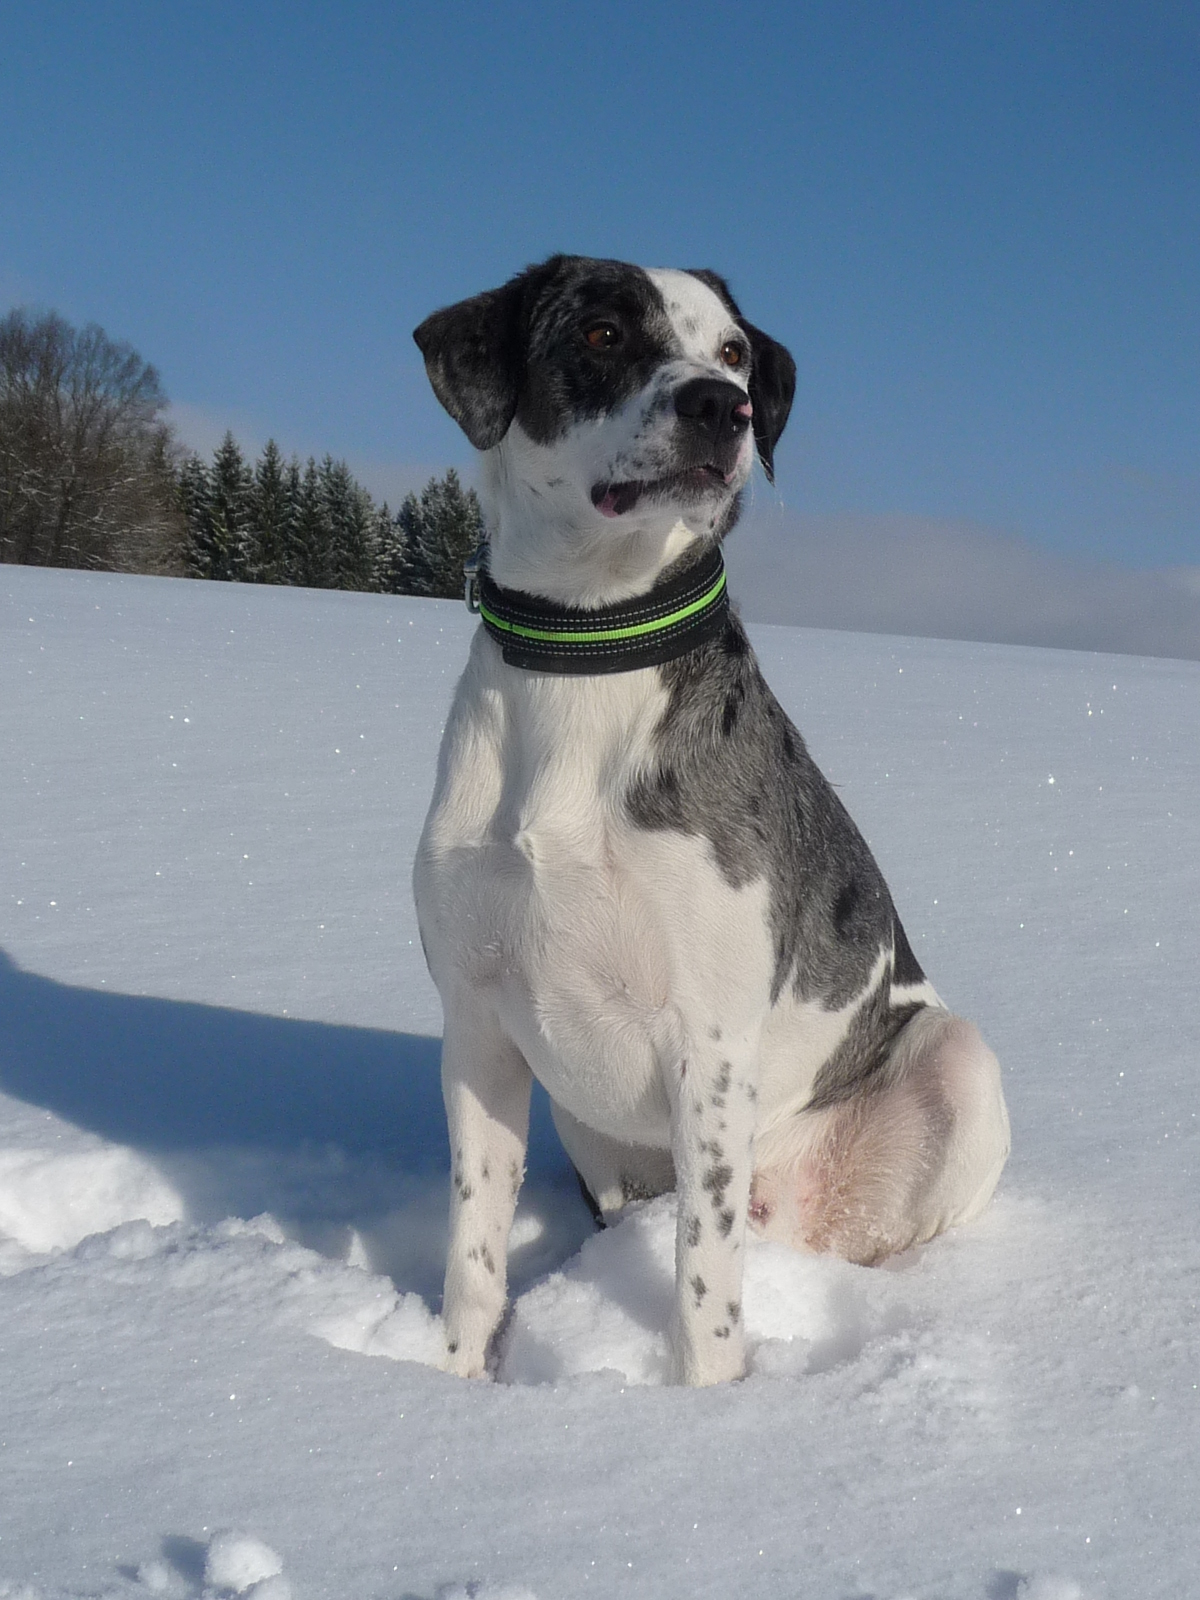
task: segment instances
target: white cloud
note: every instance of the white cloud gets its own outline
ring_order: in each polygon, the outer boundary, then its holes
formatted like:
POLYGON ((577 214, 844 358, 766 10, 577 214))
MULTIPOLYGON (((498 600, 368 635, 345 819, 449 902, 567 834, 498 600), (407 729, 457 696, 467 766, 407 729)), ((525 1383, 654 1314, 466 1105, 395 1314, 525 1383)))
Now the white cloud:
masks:
POLYGON ((1042 551, 1023 541, 967 523, 899 516, 814 516, 761 505, 754 508, 726 544, 731 590, 747 620, 865 631, 1200 659, 1200 569, 1132 570, 1042 551))

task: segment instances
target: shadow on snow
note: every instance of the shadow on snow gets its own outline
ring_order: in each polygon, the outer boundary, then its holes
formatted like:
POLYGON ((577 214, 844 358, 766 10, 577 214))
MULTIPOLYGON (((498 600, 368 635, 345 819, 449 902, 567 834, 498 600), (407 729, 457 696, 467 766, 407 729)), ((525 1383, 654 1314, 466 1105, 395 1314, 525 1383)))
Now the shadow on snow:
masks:
MULTIPOLYGON (((330 1255, 344 1255, 351 1226, 364 1235, 371 1267, 392 1273, 400 1286, 435 1296, 444 1246, 444 1212, 449 1159, 440 1087, 440 1039, 258 1014, 190 1002, 131 996, 73 986, 23 971, 0 950, 0 1090, 113 1142, 136 1148, 152 1160, 180 1194, 192 1221, 271 1211, 293 1235, 330 1255)), ((554 1131, 544 1093, 535 1085, 528 1160, 529 1199, 536 1210, 565 1208, 572 1236, 582 1232, 573 1174, 554 1131)))

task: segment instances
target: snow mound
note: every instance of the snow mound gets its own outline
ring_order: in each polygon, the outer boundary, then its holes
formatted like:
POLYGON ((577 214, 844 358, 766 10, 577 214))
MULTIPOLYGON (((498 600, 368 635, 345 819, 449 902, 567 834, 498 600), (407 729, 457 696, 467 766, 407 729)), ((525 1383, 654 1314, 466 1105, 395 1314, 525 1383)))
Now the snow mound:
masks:
MULTIPOLYGON (((516 1300, 498 1368, 500 1380, 515 1384, 545 1384, 588 1373, 616 1371, 631 1385, 660 1385, 668 1380, 667 1328, 672 1315, 676 1198, 669 1194, 632 1209, 619 1223, 587 1240, 574 1260, 516 1300)), ((781 1378, 824 1371, 855 1358, 873 1338, 901 1331, 913 1318, 898 1296, 903 1274, 857 1267, 831 1257, 804 1256, 780 1245, 747 1239, 744 1309, 749 1371, 781 1378)))
POLYGON ((24 1256, 71 1248, 90 1234, 106 1232, 132 1219, 145 1219, 160 1226, 182 1218, 182 1200, 151 1163, 126 1147, 96 1143, 95 1148, 63 1151, 25 1147, 0 1151, 0 1274, 20 1265, 24 1256))
POLYGON ((370 1299, 362 1299, 333 1315, 316 1321, 311 1330, 334 1347, 356 1353, 418 1362, 435 1366, 439 1364, 442 1352, 440 1320, 433 1315, 419 1295, 411 1293, 403 1295, 381 1293, 370 1299))
POLYGON ((1016 1600, 1087 1600, 1087 1595, 1081 1585, 1069 1577, 1047 1574, 1031 1574, 1020 1581, 1016 1591, 1016 1600))
POLYGON ((272 1583, 269 1594, 266 1587, 268 1581, 278 1579, 282 1573, 283 1563, 277 1553, 262 1541, 240 1532, 221 1531, 214 1534, 209 1543, 204 1572, 206 1583, 218 1592, 230 1592, 236 1595, 251 1593, 259 1600, 286 1600, 285 1593, 277 1583, 272 1583))

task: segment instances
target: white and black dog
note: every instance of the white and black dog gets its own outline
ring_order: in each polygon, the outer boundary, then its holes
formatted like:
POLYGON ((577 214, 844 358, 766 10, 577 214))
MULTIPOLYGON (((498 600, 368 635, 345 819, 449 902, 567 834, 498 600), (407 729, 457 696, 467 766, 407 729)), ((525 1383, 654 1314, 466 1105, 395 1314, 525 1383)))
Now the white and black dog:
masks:
POLYGON ((795 366, 787 351, 746 320, 718 276, 558 255, 495 290, 432 314, 414 333, 437 397, 481 452, 488 539, 480 589, 483 617, 450 716, 414 875, 422 942, 444 1005, 443 1083, 452 1155, 451 1227, 444 1300, 447 1370, 479 1377, 505 1306, 507 1241, 524 1168, 531 1078, 547 1087, 559 1133, 598 1212, 609 1219, 632 1201, 677 1189, 676 1299, 671 1338, 677 1379, 697 1385, 735 1378, 745 1371, 741 1308, 744 1232, 870 1264, 977 1214, 990 1198, 1009 1151, 1009 1130, 997 1061, 972 1025, 946 1011, 917 963, 869 849, 762 678, 742 627, 727 606, 720 552, 757 452, 767 473, 794 396, 795 366))

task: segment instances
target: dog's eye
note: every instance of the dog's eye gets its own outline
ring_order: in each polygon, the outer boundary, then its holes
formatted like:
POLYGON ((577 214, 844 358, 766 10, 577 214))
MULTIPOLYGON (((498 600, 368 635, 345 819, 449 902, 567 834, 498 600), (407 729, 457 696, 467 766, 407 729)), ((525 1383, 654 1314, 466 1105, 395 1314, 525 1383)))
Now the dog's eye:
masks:
POLYGON ((610 350, 622 341, 622 331, 612 322, 599 322, 584 329, 584 337, 590 348, 597 350, 610 350))
POLYGON ((727 341, 720 350, 720 359, 726 365, 732 368, 737 368, 744 364, 745 358, 744 348, 738 343, 734 341, 727 341))

